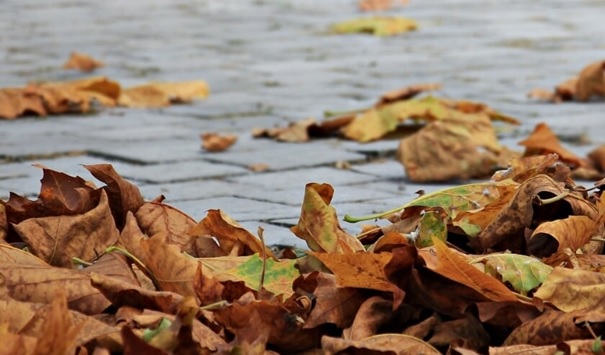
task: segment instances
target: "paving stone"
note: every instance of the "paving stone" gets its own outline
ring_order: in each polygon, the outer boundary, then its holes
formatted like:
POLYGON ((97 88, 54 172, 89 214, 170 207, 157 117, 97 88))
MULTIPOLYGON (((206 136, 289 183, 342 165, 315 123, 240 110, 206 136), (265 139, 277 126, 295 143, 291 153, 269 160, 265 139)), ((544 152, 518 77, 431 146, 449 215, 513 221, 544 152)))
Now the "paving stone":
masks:
POLYGON ((200 160, 193 160, 185 163, 156 164, 144 166, 125 166, 121 168, 120 173, 123 176, 132 179, 152 183, 165 183, 192 180, 199 180, 204 178, 228 176, 233 175, 241 175, 250 171, 249 170, 239 167, 222 164, 212 163, 200 160))
POLYGON ((324 183, 328 183, 334 186, 340 186, 377 180, 379 178, 369 175, 361 174, 345 170, 324 167, 306 169, 264 173, 237 177, 230 177, 226 179, 235 182, 261 186, 267 188, 278 190, 283 189, 299 187, 304 190, 305 185, 310 182, 324 183))
MULTIPOLYGON (((285 190, 240 189, 234 190, 234 195, 251 199, 278 203, 296 206, 301 206, 304 199, 305 186, 285 190)), ((333 196, 332 203, 354 202, 369 201, 393 196, 390 192, 369 188, 369 184, 357 184, 359 185, 341 186, 334 187, 335 191, 333 196)))
POLYGON ((140 186, 140 191, 146 199, 153 199, 162 193, 166 198, 166 202, 170 203, 181 200, 197 200, 207 198, 238 195, 238 191, 245 191, 252 187, 244 184, 238 184, 221 180, 209 179, 204 179, 177 183, 172 183, 150 184, 140 186))
POLYGON ((272 224, 254 221, 244 221, 239 224, 253 234, 257 236, 258 227, 263 227, 263 237, 266 245, 282 245, 293 246, 304 249, 309 249, 305 241, 295 236, 287 227, 279 226, 272 224))
POLYGON ((251 164, 263 163, 268 165, 268 170, 280 170, 330 164, 334 164, 340 161, 364 161, 366 156, 358 154, 333 148, 329 141, 325 141, 308 145, 297 143, 282 143, 278 145, 273 144, 261 150, 243 151, 227 151, 205 156, 206 159, 243 166, 248 166, 251 164))
POLYGON ((300 207, 288 206, 286 205, 233 197, 218 197, 198 200, 178 201, 170 204, 191 216, 198 221, 205 216, 208 209, 221 209, 231 217, 237 221, 260 221, 272 218, 292 218, 300 215, 300 207))

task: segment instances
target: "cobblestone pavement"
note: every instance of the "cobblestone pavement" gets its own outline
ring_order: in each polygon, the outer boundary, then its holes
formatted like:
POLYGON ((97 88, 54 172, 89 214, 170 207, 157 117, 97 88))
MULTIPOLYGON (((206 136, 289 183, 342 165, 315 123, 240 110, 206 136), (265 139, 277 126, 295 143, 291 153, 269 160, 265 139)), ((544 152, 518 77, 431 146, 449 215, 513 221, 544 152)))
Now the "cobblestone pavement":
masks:
MULTIPOLYGON (((349 110, 370 105, 384 91, 419 82, 441 82, 444 86, 441 96, 482 101, 525 122, 520 128, 502 135, 502 141, 512 147, 543 120, 565 137, 586 133, 593 143, 570 148, 581 155, 605 141, 603 103, 550 105, 527 100, 526 93, 534 87, 551 87, 579 71, 584 65, 603 58, 603 1, 528 1, 414 0, 407 6, 388 13, 414 18, 420 25, 419 31, 387 39, 363 35, 340 36, 328 35, 325 30, 333 22, 359 16, 354 0, 182 0, 80 1, 0 0, 0 86, 21 86, 28 81, 69 79, 83 76, 60 68, 71 51, 78 50, 102 60, 107 64, 95 73, 113 78, 127 86, 154 80, 207 80, 213 93, 206 101, 158 110, 109 109, 89 115, 73 115, 0 121, 0 198, 6 198, 9 191, 36 196, 42 171, 31 166, 32 162, 93 179, 79 164, 111 162, 119 173, 138 184, 148 199, 164 193, 168 202, 199 220, 209 208, 221 208, 252 231, 262 225, 269 243, 301 244, 286 227, 297 222, 306 182, 328 182, 335 187, 334 205, 339 215, 362 214, 393 208, 411 199, 419 188, 430 192, 445 185, 418 185, 405 180, 402 168, 393 157, 397 141, 382 141, 365 145, 336 139, 319 140, 304 144, 288 144, 250 138, 251 128, 282 125, 311 116, 321 118, 324 110, 349 110), (239 142, 225 153, 205 153, 200 148, 199 134, 204 131, 238 134, 239 142), (271 170, 255 174, 245 167, 252 163, 267 163, 271 170), (352 163, 350 171, 335 168, 340 160, 352 163)), ((358 232, 360 227, 342 222, 346 230, 358 232)))

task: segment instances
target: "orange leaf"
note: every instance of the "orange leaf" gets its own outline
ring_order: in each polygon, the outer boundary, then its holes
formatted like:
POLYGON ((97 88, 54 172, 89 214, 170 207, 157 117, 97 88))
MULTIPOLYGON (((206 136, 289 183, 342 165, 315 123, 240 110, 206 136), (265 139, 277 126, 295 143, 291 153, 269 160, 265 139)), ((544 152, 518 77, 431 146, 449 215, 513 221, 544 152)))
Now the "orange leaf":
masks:
POLYGON ((210 152, 218 152, 223 151, 227 149, 233 145, 237 140, 237 135, 230 134, 226 135, 221 135, 217 133, 210 132, 201 134, 202 144, 202 148, 210 152))
POLYGON ((578 101, 588 101, 594 94, 602 97, 605 96, 605 61, 599 61, 586 66, 580 73, 576 85, 575 99, 578 101))
POLYGON ((559 155, 561 160, 574 167, 585 166, 585 162, 574 154, 562 146, 559 140, 552 130, 544 123, 539 123, 529 137, 518 143, 526 147, 525 156, 541 155, 555 153, 559 155))
POLYGON ((104 66, 104 63, 93 58, 89 55, 77 52, 72 52, 70 57, 64 64, 63 68, 68 69, 74 69, 79 70, 85 72, 91 72, 96 68, 104 66))
POLYGON ((393 258, 393 254, 389 253, 381 253, 377 254, 364 252, 340 254, 332 253, 327 253, 309 252, 309 254, 318 259, 336 276, 336 282, 338 287, 349 287, 369 289, 390 292, 393 294, 393 309, 396 309, 401 303, 405 293, 399 287, 389 280, 387 273, 387 267, 393 258))
POLYGON ((517 299, 513 293, 503 284, 494 278, 482 272, 468 263, 466 259, 454 252, 443 242, 437 238, 433 238, 434 246, 437 252, 437 263, 432 270, 437 273, 447 278, 460 283, 473 289, 489 299, 495 301, 516 301, 517 299))

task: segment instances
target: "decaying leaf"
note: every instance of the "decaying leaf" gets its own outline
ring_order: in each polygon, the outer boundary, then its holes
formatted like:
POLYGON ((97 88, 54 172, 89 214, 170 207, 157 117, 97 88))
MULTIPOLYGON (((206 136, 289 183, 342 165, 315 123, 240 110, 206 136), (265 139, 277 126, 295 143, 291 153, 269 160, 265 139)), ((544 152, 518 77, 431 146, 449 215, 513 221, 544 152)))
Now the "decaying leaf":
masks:
POLYGON ((153 82, 145 85, 124 89, 116 82, 104 77, 93 77, 89 78, 63 82, 32 83, 23 88, 0 88, 0 118, 12 119, 29 114, 35 114, 39 116, 76 112, 83 113, 90 112, 95 102, 103 106, 112 107, 117 105, 142 108, 155 107, 164 107, 174 103, 190 102, 196 99, 205 99, 209 94, 208 85, 202 81, 172 82, 153 82))
POLYGON ((335 209, 329 205, 335 190, 328 184, 310 183, 306 185, 304 201, 302 206, 301 215, 297 225, 291 228, 292 232, 300 238, 305 240, 311 250, 320 252, 339 253, 352 253, 358 251, 363 250, 363 246, 356 238, 346 233, 340 226, 336 214, 335 209))
POLYGON ((196 99, 205 99, 209 94, 209 87, 204 81, 186 81, 184 82, 153 82, 143 85, 129 88, 122 90, 118 101, 121 106, 139 108, 145 108, 164 107, 174 103, 190 102, 196 99))
POLYGON ((212 152, 218 152, 223 151, 227 149, 237 142, 237 135, 229 134, 225 135, 221 135, 217 133, 211 132, 201 133, 202 144, 202 148, 207 151, 212 152))
POLYGON ((530 97, 546 101, 556 102, 576 100, 582 102, 589 101, 593 96, 601 97, 605 97, 605 61, 601 60, 588 65, 581 70, 578 76, 567 80, 556 86, 554 92, 542 89, 535 89, 530 93, 530 97))
POLYGON ((401 141, 397 153, 400 161, 404 167, 407 175, 412 181, 441 181, 453 179, 465 179, 489 176, 496 168, 503 165, 498 156, 501 150, 494 130, 488 118, 481 118, 477 120, 472 124, 462 125, 449 121, 440 121, 432 122, 411 137, 406 138, 401 141), (480 141, 476 137, 482 137, 480 141))
POLYGON ((63 68, 68 69, 73 69, 78 70, 84 72, 93 72, 96 68, 104 66, 103 62, 97 60, 86 54, 77 52, 72 52, 69 59, 64 63, 63 68))
POLYGON ((569 151, 561 145, 559 140, 552 130, 544 123, 539 123, 529 137, 518 143, 526 147, 525 156, 542 155, 556 153, 560 158, 560 159, 573 167, 578 167, 586 165, 581 159, 569 151))
POLYGON ((331 31, 338 34, 361 33, 368 33, 377 36, 390 36, 410 31, 416 30, 418 26, 415 21, 407 18, 399 17, 369 17, 367 18, 361 18, 342 22, 335 24, 331 27, 331 31))

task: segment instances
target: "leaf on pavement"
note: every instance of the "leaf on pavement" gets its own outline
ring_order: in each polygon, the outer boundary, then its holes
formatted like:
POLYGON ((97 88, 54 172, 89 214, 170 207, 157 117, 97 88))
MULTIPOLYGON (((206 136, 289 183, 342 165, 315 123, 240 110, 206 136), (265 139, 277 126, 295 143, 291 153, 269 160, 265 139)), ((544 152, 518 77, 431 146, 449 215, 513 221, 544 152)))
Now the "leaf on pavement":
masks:
POLYGON ((411 98, 423 92, 428 91, 434 91, 442 89, 442 85, 438 83, 427 83, 425 84, 416 84, 405 87, 387 92, 382 94, 375 106, 376 107, 393 102, 402 100, 406 100, 411 98))
POLYGON ((575 99, 578 101, 588 101, 591 97, 596 96, 605 97, 605 61, 599 61, 590 64, 584 68, 579 74, 576 86, 575 99))
POLYGON ((209 152, 218 152, 226 150, 237 142, 237 135, 231 134, 226 134, 222 135, 217 133, 211 132, 207 132, 200 135, 202 142, 202 148, 209 152))
POLYGON ((63 68, 68 69, 73 69, 78 70, 84 72, 93 72, 96 68, 104 66, 104 63, 95 59, 87 54, 76 52, 72 52, 68 60, 64 63, 63 68))
POLYGON ((310 135, 309 131, 311 127, 317 125, 315 118, 308 118, 303 120, 291 123, 286 127, 266 129, 260 128, 254 129, 252 135, 257 138, 262 137, 267 137, 276 139, 278 141, 296 143, 309 141, 310 135))
POLYGON ((118 101, 121 106, 139 108, 147 108, 164 107, 176 103, 190 102, 197 99, 205 99, 209 94, 209 86, 203 81, 185 81, 183 82, 154 82, 122 90, 118 101))
POLYGON ((407 18, 399 17, 368 17, 340 22, 331 26, 331 32, 338 34, 363 33, 368 33, 377 36, 391 36, 410 31, 416 30, 418 26, 415 21, 407 18))
POLYGON ((354 237, 345 232, 340 226, 334 207, 330 206, 329 204, 333 197, 334 189, 328 184, 310 183, 306 185, 304 199, 302 205, 300 218, 296 226, 291 227, 292 232, 298 237, 306 241, 310 249, 317 252, 340 253, 353 253, 357 251, 365 250, 362 244, 354 237))
POLYGON ((500 279, 504 282, 509 283, 515 291, 523 295, 527 295, 529 291, 531 291, 540 286, 552 271, 552 267, 532 257, 524 255, 510 253, 490 254, 480 257, 485 263, 485 272, 500 279))
POLYGON ((126 180, 117 173, 111 164, 83 165, 95 178, 107 184, 103 188, 106 192, 108 196, 110 206, 117 226, 120 231, 125 222, 126 215, 128 211, 135 213, 145 202, 138 187, 126 180))
POLYGON ((562 146, 559 140, 552 130, 544 123, 539 123, 529 137, 518 143, 526 147, 525 156, 541 155, 554 153, 558 155, 562 161, 573 167, 579 167, 587 165, 583 160, 562 146))
POLYGON ((432 270, 441 275, 447 278, 460 283, 478 292, 490 300, 497 301, 516 301, 515 295, 502 283, 493 277, 485 274, 473 266, 465 259, 451 250, 445 243, 435 237, 433 241, 437 254, 437 263, 432 270))
POLYGON ((119 237, 108 203, 107 195, 104 191, 97 207, 81 215, 31 218, 13 226, 20 236, 31 248, 32 253, 52 265, 71 268, 72 258, 76 257, 86 261, 90 261, 98 256, 109 246, 115 243, 119 237))
POLYGON ((601 60, 588 65, 581 70, 578 76, 569 79, 556 86, 554 92, 542 89, 534 89, 528 96, 541 100, 553 102, 570 101, 576 100, 582 102, 589 101, 593 96, 605 97, 605 61, 601 60))
POLYGON ((394 6, 394 5, 398 3, 402 5, 406 5, 409 0, 359 0, 358 6, 361 11, 374 11, 387 10, 394 6))
POLYGON ((495 132, 488 118, 484 118, 471 125, 467 124, 463 125, 450 121, 436 121, 430 123, 415 134, 402 140, 397 151, 398 158, 404 167, 407 175, 414 182, 436 181, 445 181, 453 179, 465 179, 489 176, 500 164, 497 150, 493 150, 499 145, 495 132), (477 141, 477 137, 481 137, 481 141, 477 141))

